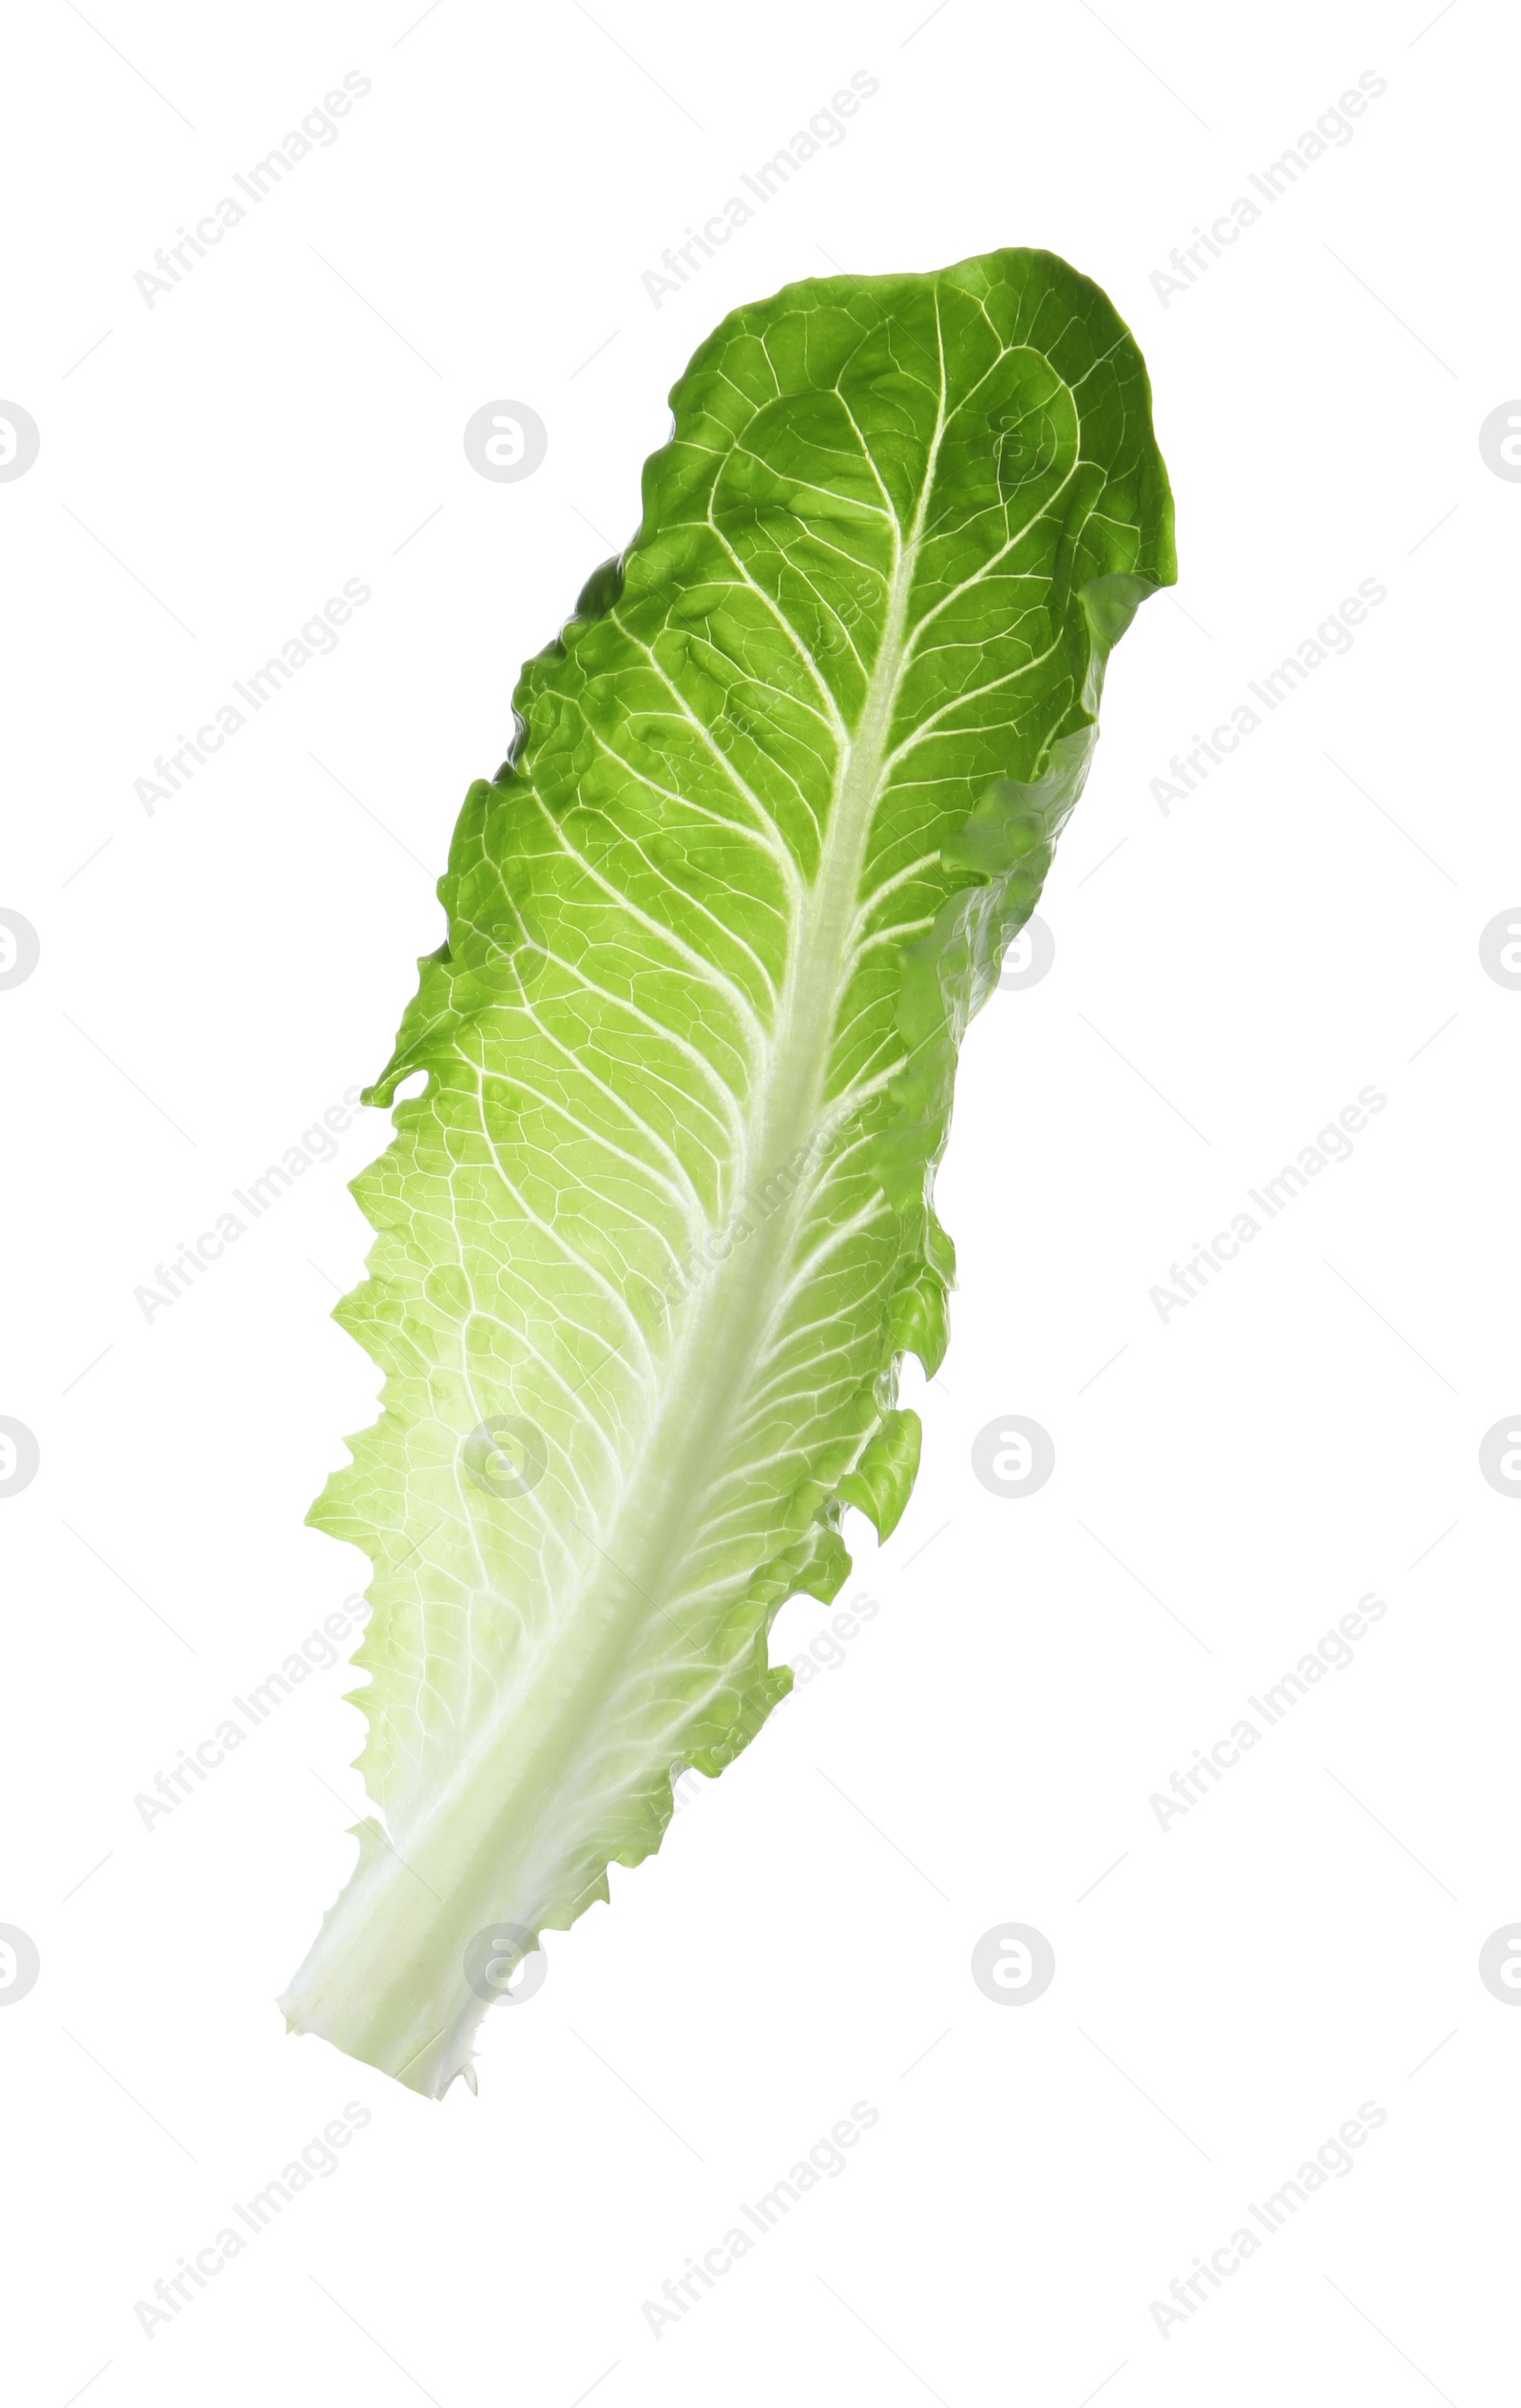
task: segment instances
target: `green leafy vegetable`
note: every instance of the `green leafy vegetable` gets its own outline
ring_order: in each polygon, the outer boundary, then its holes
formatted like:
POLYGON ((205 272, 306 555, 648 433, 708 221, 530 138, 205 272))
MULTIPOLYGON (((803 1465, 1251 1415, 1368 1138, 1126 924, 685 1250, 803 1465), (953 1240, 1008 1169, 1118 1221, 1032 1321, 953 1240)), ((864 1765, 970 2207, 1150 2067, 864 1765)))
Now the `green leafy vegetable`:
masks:
POLYGON ((468 795, 440 892, 449 919, 372 1101, 425 1070, 425 1091, 395 1108, 395 1142, 354 1189, 378 1234, 366 1281, 337 1314, 386 1372, 382 1410, 311 1515, 373 1558, 362 1773, 384 1820, 361 1824, 359 1863, 283 2002, 292 2029, 315 2032, 432 2096, 463 2071, 495 1980, 660 1843, 682 1770, 721 1771, 791 1686, 767 1656, 773 1615, 798 1590, 828 1601, 850 1569, 838 1524, 847 1504, 892 1531, 916 1473, 919 1423, 894 1402, 901 1356, 940 1362, 953 1255, 931 1207, 961 1035, 1032 905, 1089 762, 1104 662, 1146 594, 1174 577, 1170 500, 1138 348, 1096 286, 1047 253, 1005 249, 939 273, 806 281, 728 318, 673 391, 674 435, 645 468, 643 527, 627 552, 593 574, 564 634, 524 670, 511 759, 468 795))

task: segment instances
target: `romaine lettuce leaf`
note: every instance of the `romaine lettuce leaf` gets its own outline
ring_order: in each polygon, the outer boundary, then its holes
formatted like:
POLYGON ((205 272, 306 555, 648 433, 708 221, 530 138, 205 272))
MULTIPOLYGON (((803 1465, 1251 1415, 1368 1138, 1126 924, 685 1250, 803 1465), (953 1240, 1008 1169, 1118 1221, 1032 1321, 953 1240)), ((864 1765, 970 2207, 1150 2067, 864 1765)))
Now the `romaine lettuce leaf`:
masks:
POLYGON ((940 1362, 953 1255, 931 1204, 961 1035, 1030 910, 1088 765, 1105 658, 1146 593, 1174 577, 1170 503, 1139 350, 1101 291, 1049 254, 1005 249, 939 273, 804 281, 725 319, 675 387, 673 438, 646 463, 640 534, 588 583, 563 634, 524 669, 510 761, 468 794, 439 893, 449 918, 372 1101, 423 1070, 426 1089, 395 1107, 395 1142, 354 1187, 378 1235, 365 1281, 337 1314, 386 1373, 381 1411, 310 1516, 373 1558, 362 1774, 380 1817, 361 1824, 359 1863, 282 2003, 289 2020, 433 2096, 464 2071, 492 1984, 479 1980, 480 1935, 498 1929, 496 1980, 544 1928, 564 1928, 659 1843, 684 1767, 718 1774, 791 1686, 767 1656, 773 1615, 798 1590, 828 1601, 850 1569, 839 1524, 847 1503, 891 1531, 916 1473, 919 1424, 894 1402, 900 1358, 940 1362))

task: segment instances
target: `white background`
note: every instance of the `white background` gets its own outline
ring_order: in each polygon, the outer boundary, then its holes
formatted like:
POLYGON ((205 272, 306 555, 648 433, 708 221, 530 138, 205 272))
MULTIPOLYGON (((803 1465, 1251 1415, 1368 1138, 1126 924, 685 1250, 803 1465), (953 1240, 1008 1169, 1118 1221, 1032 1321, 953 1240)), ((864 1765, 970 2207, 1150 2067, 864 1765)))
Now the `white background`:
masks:
MULTIPOLYGON (((1516 487, 1480 458, 1479 423, 1521 387, 1512 285, 1514 26, 1497 6, 770 6, 443 0, 242 11, 48 0, 12 22, 1 131, 9 262, 0 387, 42 430, 36 466, 1 489, 8 820, 1 899, 40 932, 40 968, 1 996, 10 1306, 0 1406, 39 1439, 38 1477, 0 1504, 5 1678, 1 1917, 35 1940, 41 1978, 2 2012, 7 2395, 38 2406, 245 2398, 577 2402, 1113 2403, 1513 2398, 1514 2067, 1521 2019, 1478 1980, 1481 1942, 1518 1915, 1514 1502, 1479 1476, 1480 1437, 1517 1404, 1513 1098, 1519 994, 1484 974, 1478 934, 1521 895, 1513 750, 1516 487), (997 995, 969 1038, 941 1198, 962 1281, 914 1505, 879 1560, 859 1523, 856 1580, 881 1608, 633 1874, 550 1951, 540 1994, 487 2021, 479 2091, 430 2105, 283 2026, 274 2003, 350 1867, 360 1719, 322 1671, 151 1832, 132 1801, 358 1588, 365 1564, 301 1522, 378 1377, 326 1314, 359 1273, 369 1233, 343 1185, 387 1134, 369 1113, 181 1300, 147 1321, 133 1291, 389 1052, 464 787, 503 757, 515 672, 632 526, 669 383, 724 309, 816 272, 926 268, 1015 242, 1049 245, 1100 280, 1142 341, 1178 504, 1179 589, 1148 604, 1113 663, 1097 766, 1042 903, 1057 958, 1040 985, 997 995), (373 588, 341 640, 151 816, 133 785, 350 578, 373 588), (1149 786, 1365 578, 1389 596, 1336 658, 1167 816, 1149 786), (881 90, 806 170, 658 310, 641 279, 860 68, 881 90), (149 2340, 133 2310, 352 2099, 372 2112, 340 2162, 149 2340), (641 2309, 860 2100, 880 2115, 847 2162, 659 2340, 641 2309), (1148 1292, 1370 1084, 1387 1108, 1204 1293, 1163 1321, 1148 1292), (374 87, 315 154, 151 309, 133 279, 354 68, 374 87), (1370 68, 1389 89, 1225 257, 1164 307, 1151 276, 1370 68), (1149 1801, 1371 1590, 1389 1611, 1219 1785, 1164 1830, 1149 1801), (1286 2226, 1165 2336, 1149 2308, 1370 2100, 1387 2120, 1286 2226), (1056 1474, 1028 1500, 990 1495, 969 1470, 974 1434, 1012 1412, 1051 1432, 1056 1474), (504 395, 543 416, 549 456, 525 482, 487 483, 463 455, 465 419, 504 395), (972 1984, 977 1937, 1012 1919, 1049 1936, 1056 1980, 1015 2013, 972 1984)), ((799 1655, 828 1617, 796 1601, 775 1647, 799 1655)))

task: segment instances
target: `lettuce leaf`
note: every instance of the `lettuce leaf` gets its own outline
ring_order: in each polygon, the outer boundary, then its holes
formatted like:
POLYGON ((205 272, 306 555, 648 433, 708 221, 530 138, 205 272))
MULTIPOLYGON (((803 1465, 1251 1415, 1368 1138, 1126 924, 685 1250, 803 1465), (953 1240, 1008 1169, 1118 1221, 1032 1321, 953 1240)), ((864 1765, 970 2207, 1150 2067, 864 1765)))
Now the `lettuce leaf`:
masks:
POLYGON ((727 318, 673 390, 673 437, 645 467, 643 526, 625 555, 593 574, 562 635, 524 669, 509 761, 468 794, 439 892, 449 919, 371 1101, 425 1071, 425 1089, 395 1107, 395 1141, 353 1190, 378 1233, 366 1280, 337 1313, 386 1373, 381 1411, 310 1516, 373 1558, 362 1776, 381 1817, 359 1826, 359 1863, 282 2003, 289 2020, 435 2097, 464 2071, 495 1978, 659 1845, 683 1769, 717 1775, 790 1687, 766 1645, 777 1609, 799 1590, 828 1601, 850 1570, 839 1523, 848 1504, 890 1533, 913 1487, 920 1428, 894 1400, 901 1357, 940 1363, 953 1256, 931 1204, 961 1035, 1030 910, 1089 763, 1105 660, 1146 594, 1174 577, 1170 498, 1138 347, 1100 290, 1048 253, 1005 249, 937 273, 809 280, 727 318))

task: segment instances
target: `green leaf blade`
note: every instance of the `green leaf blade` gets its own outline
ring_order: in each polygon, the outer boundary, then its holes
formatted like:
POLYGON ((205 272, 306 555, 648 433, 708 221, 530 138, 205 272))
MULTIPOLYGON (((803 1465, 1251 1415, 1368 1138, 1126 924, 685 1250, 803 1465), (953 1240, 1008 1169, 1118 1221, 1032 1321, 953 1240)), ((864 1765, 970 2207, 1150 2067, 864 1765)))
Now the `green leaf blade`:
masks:
POLYGON ((789 1594, 832 1595, 848 1569, 838 1519, 854 1503, 889 1531, 905 1506, 917 1460, 917 1422, 893 1403, 902 1352, 939 1361, 952 1256, 931 1204, 960 1037, 1033 900, 1088 766, 1106 653, 1144 594, 1173 576, 1170 506, 1139 353, 1102 294, 1048 254, 1003 251, 934 276, 826 279, 738 312, 706 341, 673 395, 674 437, 646 466, 641 534, 519 684, 520 742, 495 780, 471 788, 440 894, 450 919, 375 1096, 424 1069, 426 1092, 396 1108, 396 1143, 355 1187, 378 1234, 368 1279, 339 1315, 387 1373, 382 1412, 311 1515, 373 1558, 363 1774, 387 1827, 366 1826, 359 1867, 284 2002, 289 2018, 436 2096, 464 2070, 484 2004, 464 1975, 469 1941, 491 1924, 561 1929, 660 1840, 677 1771, 729 1763, 790 1685, 766 1660, 769 1622, 789 1594))

